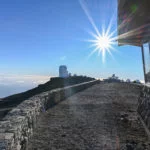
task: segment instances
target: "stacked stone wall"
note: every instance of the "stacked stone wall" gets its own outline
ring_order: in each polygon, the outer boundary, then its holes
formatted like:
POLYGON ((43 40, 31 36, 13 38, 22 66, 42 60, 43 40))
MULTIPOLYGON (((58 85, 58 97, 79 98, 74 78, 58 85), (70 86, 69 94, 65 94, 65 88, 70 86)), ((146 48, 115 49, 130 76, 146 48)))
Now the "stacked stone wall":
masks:
POLYGON ((144 86, 141 92, 138 102, 138 110, 137 110, 142 119, 149 130, 150 132, 150 87, 144 86))
POLYGON ((97 80, 75 85, 46 92, 40 94, 32 97, 26 100, 10 111, 0 123, 0 150, 25 150, 27 149, 27 145, 29 140, 32 136, 34 128, 36 128, 36 124, 38 119, 38 116, 42 113, 43 113, 48 109, 54 105, 55 105, 68 97, 93 85, 98 83, 100 81, 97 80))

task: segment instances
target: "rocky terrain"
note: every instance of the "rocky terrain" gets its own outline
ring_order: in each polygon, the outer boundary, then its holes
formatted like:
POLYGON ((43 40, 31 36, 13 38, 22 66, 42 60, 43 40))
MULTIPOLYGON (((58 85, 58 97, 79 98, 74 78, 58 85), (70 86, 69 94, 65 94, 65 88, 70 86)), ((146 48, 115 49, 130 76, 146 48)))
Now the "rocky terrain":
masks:
POLYGON ((150 150, 150 143, 147 135, 137 113, 138 97, 140 92, 140 88, 136 86, 123 83, 101 83, 92 87, 69 98, 52 108, 42 114, 38 119, 38 123, 36 128, 34 131, 33 137, 30 141, 28 145, 29 150, 150 150))

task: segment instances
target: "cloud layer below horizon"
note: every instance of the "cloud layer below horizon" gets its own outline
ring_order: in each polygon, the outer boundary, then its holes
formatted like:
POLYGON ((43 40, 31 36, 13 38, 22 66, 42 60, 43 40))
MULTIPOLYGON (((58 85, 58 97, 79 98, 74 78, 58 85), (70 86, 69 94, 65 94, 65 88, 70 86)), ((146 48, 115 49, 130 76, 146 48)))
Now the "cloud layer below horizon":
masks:
POLYGON ((0 98, 8 96, 14 94, 22 92, 30 89, 35 87, 40 84, 42 84, 48 81, 49 81, 50 77, 50 76, 31 75, 10 75, 0 74, 0 98))

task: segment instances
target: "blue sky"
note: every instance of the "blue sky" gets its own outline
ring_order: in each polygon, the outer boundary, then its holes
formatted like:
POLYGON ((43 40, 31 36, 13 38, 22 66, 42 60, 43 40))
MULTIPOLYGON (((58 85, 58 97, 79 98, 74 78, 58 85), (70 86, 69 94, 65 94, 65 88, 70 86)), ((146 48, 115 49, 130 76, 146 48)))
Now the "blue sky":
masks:
MULTIPOLYGON (((7 79, 11 76, 18 81, 29 75, 33 77, 38 75, 37 83, 40 83, 51 76, 58 76, 58 69, 59 65, 67 65, 69 72, 78 74, 79 75, 85 75, 98 78, 104 78, 109 76, 114 73, 118 76, 124 79, 130 78, 131 79, 138 79, 143 80, 142 62, 141 55, 141 51, 139 47, 131 46, 125 46, 119 47, 114 44, 116 51, 112 51, 113 59, 107 52, 105 64, 102 61, 102 55, 98 56, 97 53, 88 58, 89 54, 94 49, 90 47, 91 43, 83 41, 85 40, 94 38, 86 31, 92 30, 90 31, 95 32, 91 24, 81 6, 78 0, 13 0, 6 0, 0 2, 0 76, 1 85, 5 81, 3 77, 7 79)), ((107 28, 110 20, 113 17, 111 32, 117 28, 117 0, 85 0, 88 10, 100 32, 102 32, 102 26, 107 28)), ((34 86, 30 79, 28 82, 34 86)), ((27 79, 23 82, 27 83, 27 79)), ((113 35, 116 36, 117 32, 113 35)), ((11 81, 10 83, 12 87, 11 81)))

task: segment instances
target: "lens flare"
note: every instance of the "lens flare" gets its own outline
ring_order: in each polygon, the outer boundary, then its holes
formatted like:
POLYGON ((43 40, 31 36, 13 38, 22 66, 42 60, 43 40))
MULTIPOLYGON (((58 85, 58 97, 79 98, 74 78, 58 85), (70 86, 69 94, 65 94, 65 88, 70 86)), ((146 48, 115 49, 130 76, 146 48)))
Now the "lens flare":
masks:
POLYGON ((113 46, 113 44, 116 44, 117 37, 113 37, 114 33, 118 30, 116 30, 110 33, 111 28, 114 15, 111 19, 107 29, 106 30, 104 26, 102 29, 102 33, 101 34, 97 27, 87 8, 86 2, 83 0, 79 0, 79 2, 83 10, 91 24, 95 32, 96 33, 90 32, 88 30, 89 34, 95 39, 88 40, 84 40, 91 43, 91 46, 89 47, 94 47, 94 49, 90 54, 89 56, 91 56, 93 53, 98 52, 98 55, 102 54, 102 60, 104 64, 105 61, 105 57, 107 51, 113 58, 111 51, 111 50, 115 50, 113 46))
POLYGON ((91 43, 91 47, 94 47, 94 49, 90 54, 89 56, 91 56, 93 53, 98 52, 98 55, 102 54, 102 60, 104 64, 105 60, 106 52, 108 52, 112 57, 112 55, 111 51, 116 49, 113 48, 113 45, 116 44, 115 39, 116 38, 111 38, 110 33, 109 35, 109 32, 107 36, 107 32, 103 32, 102 36, 99 32, 99 35, 93 34, 95 33, 89 33, 95 38, 91 40, 86 40, 86 41, 91 43))

